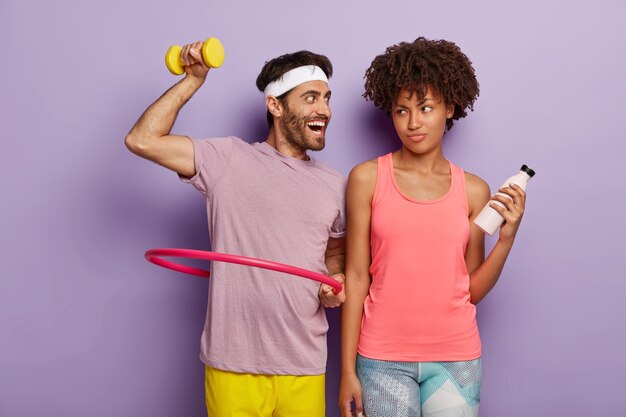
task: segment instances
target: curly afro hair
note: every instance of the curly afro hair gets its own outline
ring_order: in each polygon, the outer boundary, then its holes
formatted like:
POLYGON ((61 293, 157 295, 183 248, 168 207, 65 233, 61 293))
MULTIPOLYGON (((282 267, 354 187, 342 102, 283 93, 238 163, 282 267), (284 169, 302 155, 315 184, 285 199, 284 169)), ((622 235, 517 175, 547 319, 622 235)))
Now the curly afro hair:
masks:
POLYGON ((473 105, 479 94, 479 85, 470 60, 460 49, 457 45, 452 42, 444 40, 430 40, 420 36, 412 43, 402 42, 387 48, 384 54, 376 56, 365 74, 365 90, 364 97, 389 114, 401 89, 405 89, 416 94, 422 99, 426 96, 429 86, 438 93, 445 103, 454 105, 454 112, 452 118, 447 120, 446 125, 449 130, 455 121, 468 115, 466 109, 473 110, 473 105))

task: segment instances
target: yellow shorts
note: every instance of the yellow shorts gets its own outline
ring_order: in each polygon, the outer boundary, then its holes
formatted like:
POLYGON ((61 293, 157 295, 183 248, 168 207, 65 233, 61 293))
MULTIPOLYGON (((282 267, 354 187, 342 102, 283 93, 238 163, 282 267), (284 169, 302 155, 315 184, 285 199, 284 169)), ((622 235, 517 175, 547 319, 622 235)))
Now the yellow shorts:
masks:
POLYGON ((206 366, 205 371, 205 388, 208 417, 325 417, 325 375, 303 376, 251 374, 229 372, 206 366))

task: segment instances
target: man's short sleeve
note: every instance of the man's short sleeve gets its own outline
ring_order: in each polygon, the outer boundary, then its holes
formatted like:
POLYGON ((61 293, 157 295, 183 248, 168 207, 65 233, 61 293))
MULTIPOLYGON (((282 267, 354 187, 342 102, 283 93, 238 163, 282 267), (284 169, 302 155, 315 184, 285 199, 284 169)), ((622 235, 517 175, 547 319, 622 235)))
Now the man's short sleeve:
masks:
POLYGON ((340 238, 346 235, 346 223, 345 186, 346 184, 344 179, 340 194, 338 214, 331 228, 330 237, 335 238, 340 238))
POLYGON ((194 150, 195 175, 190 178, 179 176, 181 181, 191 184, 202 193, 206 195, 208 190, 216 184, 228 168, 231 159, 233 144, 233 137, 210 139, 191 139, 194 150))

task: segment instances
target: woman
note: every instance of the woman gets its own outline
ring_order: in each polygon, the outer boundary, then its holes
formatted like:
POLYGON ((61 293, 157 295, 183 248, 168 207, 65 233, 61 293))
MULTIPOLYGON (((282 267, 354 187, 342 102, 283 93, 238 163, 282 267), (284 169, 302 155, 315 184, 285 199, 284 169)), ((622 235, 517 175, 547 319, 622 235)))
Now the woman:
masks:
POLYGON ((510 198, 498 195, 491 198, 503 203, 504 209, 490 201, 490 191, 484 180, 459 168, 443 157, 442 143, 445 132, 453 126, 454 121, 466 116, 478 95, 479 88, 470 59, 453 43, 445 40, 433 41, 421 37, 410 43, 398 43, 374 59, 366 73, 365 98, 390 114, 401 145, 399 150, 356 166, 349 175, 347 195, 348 215, 346 282, 346 299, 342 312, 342 374, 340 392, 340 406, 344 417, 352 416, 351 403, 355 403, 355 414, 365 413, 368 417, 389 416, 477 416, 481 379, 481 345, 475 317, 475 306, 495 285, 513 244, 524 210, 526 193, 514 184, 499 190, 510 198), (498 240, 486 260, 483 233, 472 221, 487 202, 505 218, 498 240))

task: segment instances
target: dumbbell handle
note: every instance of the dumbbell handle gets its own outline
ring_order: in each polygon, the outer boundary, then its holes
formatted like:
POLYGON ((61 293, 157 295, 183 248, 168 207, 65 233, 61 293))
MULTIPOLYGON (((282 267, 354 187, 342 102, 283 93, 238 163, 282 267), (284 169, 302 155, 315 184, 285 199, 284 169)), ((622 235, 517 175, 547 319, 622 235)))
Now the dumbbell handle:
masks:
MULTIPOLYGON (((204 43, 202 49, 202 57, 207 66, 211 68, 217 68, 221 66, 224 60, 225 55, 223 46, 217 38, 208 38, 204 43)), ((184 65, 181 61, 180 56, 182 49, 179 45, 174 45, 169 48, 166 53, 165 58, 166 65, 170 72, 175 75, 181 75, 184 71, 184 65)))

